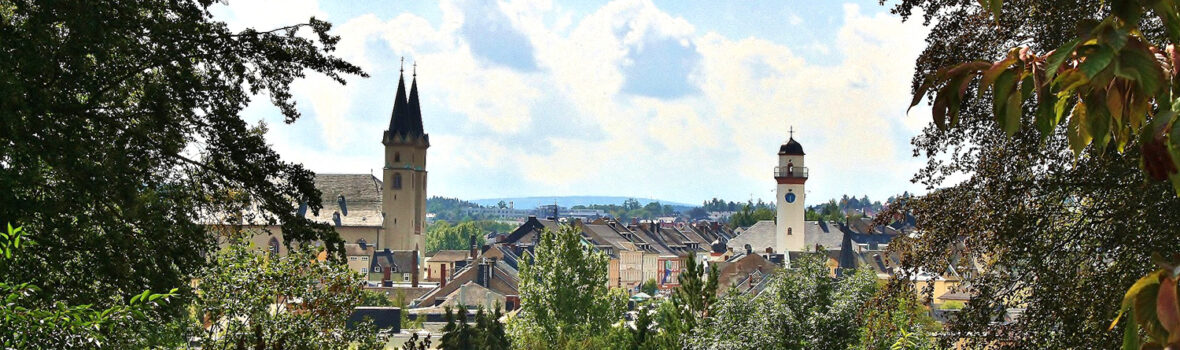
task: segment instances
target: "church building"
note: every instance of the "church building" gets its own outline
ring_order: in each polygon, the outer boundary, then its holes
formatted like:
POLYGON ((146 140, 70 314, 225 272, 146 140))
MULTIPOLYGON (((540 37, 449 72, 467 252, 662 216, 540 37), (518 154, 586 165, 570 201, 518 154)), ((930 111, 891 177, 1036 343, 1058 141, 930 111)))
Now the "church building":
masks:
POLYGON ((792 127, 787 141, 780 146, 777 153, 778 159, 772 173, 776 184, 776 219, 761 221, 741 230, 740 234, 725 243, 733 251, 764 255, 771 261, 781 261, 784 266, 789 266, 794 257, 801 253, 824 250, 830 259, 829 265, 840 268, 851 268, 867 263, 886 274, 890 264, 883 251, 890 241, 901 233, 896 228, 882 225, 873 225, 870 218, 849 219, 844 222, 806 221, 806 183, 811 174, 805 164, 805 154, 802 146, 794 137, 794 131, 792 127))
POLYGON ((424 236, 425 232, 427 175, 426 166, 427 150, 430 146, 429 135, 424 132, 415 71, 408 98, 405 91, 404 79, 400 76, 388 129, 384 133, 381 141, 384 146, 384 156, 382 196, 383 228, 386 234, 381 243, 381 247, 396 250, 425 250, 424 236))
MULTIPOLYGON (((424 132, 415 71, 408 95, 403 75, 399 77, 388 126, 381 136, 381 143, 384 148, 382 173, 379 178, 373 174, 316 174, 315 185, 321 192, 323 207, 318 214, 306 209, 306 204, 300 206, 299 213, 310 220, 331 225, 345 242, 346 253, 350 267, 379 281, 415 282, 425 244, 427 181, 426 160, 430 136, 424 132)), ((280 226, 246 225, 242 229, 252 231, 254 244, 275 254, 287 254, 280 226)))
POLYGON ((805 154, 801 146, 793 137, 793 128, 791 136, 787 142, 780 147, 778 154, 778 165, 774 170, 774 178, 777 184, 776 191, 777 195, 776 206, 777 211, 775 250, 779 252, 800 251, 805 249, 804 229, 805 209, 805 183, 808 178, 808 170, 804 165, 805 154))

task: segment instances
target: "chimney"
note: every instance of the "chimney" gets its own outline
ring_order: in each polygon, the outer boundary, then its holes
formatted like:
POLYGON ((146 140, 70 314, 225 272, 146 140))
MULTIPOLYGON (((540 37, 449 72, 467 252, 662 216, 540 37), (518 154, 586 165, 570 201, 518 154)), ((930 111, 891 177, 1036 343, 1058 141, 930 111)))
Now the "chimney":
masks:
POLYGON ((412 281, 411 286, 413 288, 418 288, 419 284, 419 276, 420 272, 419 263, 419 253, 417 244, 413 253, 411 265, 412 272, 411 281, 412 281))
POLYGON ((494 276, 495 272, 496 258, 492 257, 487 260, 488 264, 486 270, 487 276, 485 280, 486 285, 483 287, 490 288, 490 282, 494 276))
POLYGON ((488 277, 487 279, 489 266, 487 265, 486 261, 481 261, 477 266, 477 271, 476 282, 477 284, 486 288, 487 287, 488 277))
POLYGON ((447 263, 444 263, 440 265, 440 288, 441 288, 445 287, 447 282, 449 278, 447 271, 447 263))

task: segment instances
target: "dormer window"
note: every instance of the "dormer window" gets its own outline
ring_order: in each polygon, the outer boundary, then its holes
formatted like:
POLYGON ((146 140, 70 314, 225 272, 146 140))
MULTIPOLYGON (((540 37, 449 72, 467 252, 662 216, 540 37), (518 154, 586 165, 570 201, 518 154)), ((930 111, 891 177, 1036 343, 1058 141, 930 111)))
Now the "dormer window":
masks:
POLYGON ((375 266, 372 271, 375 272, 381 272, 381 267, 379 266, 375 266))

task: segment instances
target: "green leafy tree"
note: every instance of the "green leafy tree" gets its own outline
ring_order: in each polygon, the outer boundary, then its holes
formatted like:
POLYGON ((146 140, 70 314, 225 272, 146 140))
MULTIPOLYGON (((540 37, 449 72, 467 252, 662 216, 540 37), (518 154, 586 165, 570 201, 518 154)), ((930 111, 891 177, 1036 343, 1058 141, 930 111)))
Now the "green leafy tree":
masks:
POLYGON ((583 241, 576 228, 564 225, 557 231, 545 230, 541 234, 532 254, 527 254, 521 261, 519 289, 522 307, 508 325, 508 332, 515 346, 531 349, 589 346, 588 342, 600 341, 595 339, 609 333, 612 325, 622 317, 626 297, 619 291, 611 291, 607 286, 608 257, 583 241))
MULTIPOLYGON (((0 205, 0 218, 26 224, 42 245, 0 270, 0 274, 43 288, 32 297, 100 308, 119 304, 114 297, 131 291, 185 289, 194 273, 206 264, 217 243, 204 226, 207 213, 236 212, 253 204, 256 215, 239 217, 243 220, 279 225, 286 242, 319 240, 330 243, 339 242, 333 229, 304 220, 292 203, 305 202, 314 213, 321 208, 320 195, 313 185, 313 173, 296 164, 284 162, 264 139, 265 125, 250 125, 239 115, 256 94, 265 94, 291 124, 300 116, 290 91, 291 82, 308 74, 323 74, 342 84, 344 75, 364 75, 361 69, 331 55, 339 38, 329 34, 331 24, 315 19, 282 27, 233 31, 207 11, 214 2, 205 0, 92 2, 81 0, 52 1, 12 0, 0 2, 0 120, 0 205)), ((181 302, 162 305, 165 317, 182 316, 181 302)))
POLYGON ((469 310, 464 306, 460 305, 456 312, 450 307, 445 307, 445 316, 447 323, 443 329, 444 334, 440 339, 439 349, 469 349, 506 350, 510 348, 510 342, 506 334, 503 325, 499 320, 502 316, 499 304, 489 313, 481 306, 477 309, 474 326, 468 324, 467 314, 469 310))
MULTIPOLYGON (((117 348, 142 347, 173 344, 162 344, 146 334, 159 331, 160 324, 146 316, 145 312, 175 297, 176 290, 161 294, 153 294, 146 291, 131 297, 126 303, 119 301, 112 306, 102 309, 87 305, 71 305, 42 296, 42 289, 31 283, 11 280, 9 276, 4 276, 0 281, 0 330, 0 346, 6 349, 47 348, 59 349, 112 347, 117 348)), ((35 242, 26 237, 22 227, 14 227, 8 223, 6 232, 0 232, 0 267, 10 264, 35 242)))
POLYGON ((817 254, 806 254, 792 261, 793 268, 776 272, 764 291, 754 298, 732 291, 717 302, 689 342, 690 348, 711 349, 844 349, 856 347, 860 338, 861 324, 859 316, 876 291, 876 274, 864 267, 849 272, 840 278, 831 278, 823 257, 817 254))
POLYGON ((362 299, 363 277, 342 264, 317 260, 315 252, 303 245, 285 257, 268 254, 242 240, 234 243, 216 255, 214 264, 199 275, 200 284, 193 308, 202 320, 203 328, 196 336, 201 347, 206 349, 233 348, 351 349, 381 349, 385 339, 373 329, 359 325, 348 327, 346 323, 354 308, 362 299))
POLYGON ((768 207, 756 207, 752 205, 746 205, 730 217, 729 222, 730 227, 734 228, 751 226, 759 221, 770 220, 776 220, 776 212, 768 207))
POLYGON ((623 202, 622 208, 623 210, 628 211, 639 209, 641 207, 637 199, 631 198, 629 198, 623 202))
POLYGON ((427 228, 426 239, 426 254, 432 254, 440 250, 465 250, 470 249, 470 240, 473 235, 476 240, 476 244, 481 247, 485 244, 486 238, 483 230, 479 228, 475 222, 464 222, 457 225, 452 225, 444 221, 439 221, 431 225, 427 228))
POLYGON ((658 283, 655 278, 650 278, 642 283, 640 287, 640 291, 649 295, 650 296, 654 296, 658 290, 658 283))
POLYGON ((395 306, 395 302, 388 296, 385 293, 371 290, 361 290, 361 299, 357 306, 366 306, 389 307, 395 306))
POLYGON ((930 315, 930 310, 919 302, 914 286, 909 280, 892 280, 868 302, 861 317, 862 327, 858 349, 936 349, 937 341, 934 337, 942 328, 930 315))
POLYGON ((678 285, 672 293, 668 307, 662 308, 660 314, 660 325, 667 343, 676 344, 678 349, 684 347, 691 336, 696 333, 700 322, 709 317, 709 309, 717 301, 718 273, 715 265, 706 273, 705 264, 696 262, 695 252, 691 252, 685 259, 684 268, 678 276, 678 285))
POLYGON ((915 154, 927 156, 927 165, 914 179, 930 188, 944 187, 946 178, 962 176, 962 181, 899 204, 899 214, 913 214, 921 234, 889 245, 902 252, 903 271, 943 271, 951 265, 966 273, 973 297, 948 326, 949 339, 967 339, 965 346, 986 347, 1001 343, 1006 348, 1137 348, 1141 333, 1156 346, 1169 343, 1180 329, 1155 313, 1158 288, 1148 287, 1169 278, 1149 271, 1175 264, 1162 259, 1153 267, 1152 253, 1170 257, 1180 245, 1176 172, 1176 78, 1177 7, 1174 1, 982 1, 983 6, 959 1, 903 1, 893 9, 904 16, 921 11, 931 25, 927 48, 917 61, 915 103, 933 92, 934 124, 914 139, 915 154), (1021 317, 1003 328, 992 325, 1006 308, 1023 308, 1021 317), (1120 331, 1110 330, 1121 309, 1129 313, 1123 315, 1120 331), (1147 273, 1143 286, 1135 282, 1147 273), (1100 292, 1128 289, 1128 293, 1100 292))

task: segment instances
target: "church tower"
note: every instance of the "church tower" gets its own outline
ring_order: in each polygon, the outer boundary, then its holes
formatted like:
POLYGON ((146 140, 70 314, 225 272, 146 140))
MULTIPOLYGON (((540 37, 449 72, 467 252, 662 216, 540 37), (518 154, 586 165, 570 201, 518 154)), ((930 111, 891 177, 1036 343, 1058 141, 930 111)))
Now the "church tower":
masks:
POLYGON ((412 84, 407 98, 404 82, 404 71, 399 78, 392 115, 388 129, 384 131, 382 142, 385 148, 383 175, 382 208, 384 219, 379 248, 397 250, 424 250, 427 175, 426 166, 427 149, 430 147, 428 135, 424 132, 416 82, 416 64, 412 84))
POLYGON ((793 139, 793 127, 789 140, 780 147, 778 154, 778 164, 774 171, 774 177, 777 183, 777 195, 776 252, 781 253, 806 250, 804 237, 805 183, 808 178, 808 170, 804 164, 804 153, 800 144, 793 139))

